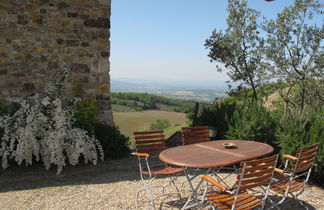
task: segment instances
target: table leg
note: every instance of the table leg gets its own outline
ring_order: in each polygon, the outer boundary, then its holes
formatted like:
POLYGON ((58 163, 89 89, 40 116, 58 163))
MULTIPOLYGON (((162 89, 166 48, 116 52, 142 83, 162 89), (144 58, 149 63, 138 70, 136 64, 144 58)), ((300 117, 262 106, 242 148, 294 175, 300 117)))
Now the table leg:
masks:
MULTIPOLYGON (((188 182, 192 191, 192 193, 190 197, 189 197, 184 205, 181 209, 187 209, 197 205, 199 205, 198 197, 198 193, 197 192, 203 181, 202 178, 196 186, 193 185, 192 180, 198 176, 199 175, 195 175, 191 177, 190 176, 187 171, 186 169, 184 172, 188 182), (188 204, 193 201, 194 201, 194 203, 190 205, 188 204)), ((208 168, 205 173, 205 175, 209 174, 211 170, 211 168, 208 168)), ((203 197, 201 205, 203 204, 203 202, 204 198, 203 197)))

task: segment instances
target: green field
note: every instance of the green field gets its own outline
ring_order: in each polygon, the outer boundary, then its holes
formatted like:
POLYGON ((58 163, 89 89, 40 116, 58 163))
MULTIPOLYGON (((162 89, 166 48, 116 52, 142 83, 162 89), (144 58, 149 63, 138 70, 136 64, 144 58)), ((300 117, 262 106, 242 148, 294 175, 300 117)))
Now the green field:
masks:
POLYGON ((177 112, 157 111, 142 111, 140 112, 115 112, 113 113, 115 124, 119 127, 121 132, 125 135, 130 136, 132 139, 132 134, 134 131, 145 130, 154 122, 159 119, 162 120, 168 120, 170 123, 170 127, 164 131, 167 137, 176 131, 181 129, 182 126, 186 125, 187 121, 186 114, 177 112))

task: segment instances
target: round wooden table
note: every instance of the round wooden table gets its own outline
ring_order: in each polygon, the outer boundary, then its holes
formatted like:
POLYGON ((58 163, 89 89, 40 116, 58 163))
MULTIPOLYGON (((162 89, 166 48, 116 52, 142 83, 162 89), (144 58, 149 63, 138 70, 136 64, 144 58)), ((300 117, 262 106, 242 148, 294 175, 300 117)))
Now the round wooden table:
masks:
MULTIPOLYGON (((206 168, 207 170, 205 174, 208 174, 212 168, 221 168, 225 166, 231 166, 235 164, 239 163, 243 161, 250 160, 270 154, 274 151, 271 146, 263 143, 253 141, 239 140, 215 140, 217 141, 212 141, 181 146, 176 147, 167 149, 161 152, 159 155, 160 160, 169 164, 182 167, 189 168, 206 168), (225 148, 224 143, 233 143, 236 145, 230 148, 225 148)), ((188 182, 192 191, 192 194, 182 208, 183 209, 191 208, 195 206, 199 203, 198 198, 197 192, 199 187, 202 183, 202 179, 195 187, 192 181, 198 175, 190 176, 187 172, 187 170, 184 170, 188 182), (190 205, 188 204, 193 201, 196 203, 190 205)), ((202 198, 202 203, 204 200, 202 198)))
POLYGON ((182 167, 197 168, 210 168, 228 166, 233 165, 242 161, 250 160, 270 154, 274 151, 272 146, 262 143, 254 141, 240 140, 215 140, 217 141, 212 141, 194 144, 175 147, 164 150, 159 155, 160 160, 169 164, 182 167), (228 142, 234 143, 235 147, 227 149, 223 146, 223 143, 230 143, 228 142))

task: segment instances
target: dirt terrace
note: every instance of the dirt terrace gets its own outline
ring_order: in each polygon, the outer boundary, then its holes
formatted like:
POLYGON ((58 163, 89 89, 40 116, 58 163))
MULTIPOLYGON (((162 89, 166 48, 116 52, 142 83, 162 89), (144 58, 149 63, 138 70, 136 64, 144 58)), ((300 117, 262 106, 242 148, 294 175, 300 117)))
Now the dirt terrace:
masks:
MULTIPOLYGON (((95 166, 91 165, 85 165, 74 167, 65 167, 61 175, 56 175, 55 168, 47 172, 42 166, 24 167, 19 167, 13 166, 6 170, 0 170, 0 209, 103 209, 136 209, 135 200, 135 192, 141 185, 136 158, 131 157, 118 160, 108 160, 95 166)), ((179 197, 173 193, 175 190, 169 187, 165 196, 158 197, 156 209, 179 209, 184 203, 190 192, 188 186, 183 186, 183 199, 179 201, 179 197)), ((324 194, 324 190, 315 186, 308 186, 303 194, 299 197, 309 209, 324 209, 324 204, 323 200, 324 194)), ((151 209, 150 203, 146 194, 141 194, 138 209, 151 209)), ((304 208, 298 202, 294 200, 281 207, 281 209, 292 209, 296 210, 304 208)), ((167 182, 167 178, 162 178, 155 181, 159 183, 167 182)), ((185 180, 184 175, 178 178, 178 184, 185 180)), ((210 209, 210 206, 205 205, 203 209, 210 209)), ((159 190, 154 193, 160 193, 159 190)))

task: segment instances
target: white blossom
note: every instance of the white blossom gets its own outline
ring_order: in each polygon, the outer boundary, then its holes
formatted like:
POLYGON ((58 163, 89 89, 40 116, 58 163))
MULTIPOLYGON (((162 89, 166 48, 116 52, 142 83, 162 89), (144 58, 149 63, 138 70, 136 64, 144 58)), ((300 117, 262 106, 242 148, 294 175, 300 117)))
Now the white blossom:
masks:
POLYGON ((33 160, 42 161, 47 170, 53 165, 57 166, 58 175, 66 165, 66 161, 72 165, 78 165, 81 155, 86 163, 91 162, 96 165, 98 158, 98 149, 100 159, 103 160, 103 150, 98 140, 93 137, 88 136, 86 131, 78 128, 73 128, 74 114, 72 108, 66 105, 60 97, 53 97, 57 86, 49 84, 46 90, 48 95, 42 96, 38 94, 25 98, 13 97, 9 98, 8 101, 20 104, 20 108, 11 116, 8 115, 0 116, 0 129, 3 129, 3 134, 0 140, 0 155, 3 169, 7 168, 9 159, 13 159, 20 164, 32 165, 33 160))

